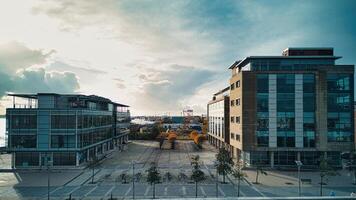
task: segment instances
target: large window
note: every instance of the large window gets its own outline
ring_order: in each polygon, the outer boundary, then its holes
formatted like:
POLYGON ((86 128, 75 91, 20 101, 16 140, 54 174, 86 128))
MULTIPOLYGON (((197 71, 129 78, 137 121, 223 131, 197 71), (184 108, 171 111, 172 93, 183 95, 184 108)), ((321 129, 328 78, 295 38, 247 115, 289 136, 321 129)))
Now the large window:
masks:
POLYGON ((268 112, 268 93, 258 93, 257 96, 257 111, 260 112, 268 112))
POLYGON ((295 119, 294 112, 278 112, 277 115, 277 130, 294 130, 295 126, 295 119))
POLYGON ((75 148, 75 136, 73 135, 52 135, 51 138, 51 148, 75 148))
POLYGON ((328 87, 327 99, 328 103, 327 104, 328 113, 327 117, 328 121, 328 142, 351 142, 354 140, 353 133, 353 93, 352 91, 353 79, 352 75, 348 74, 333 74, 331 73, 327 75, 327 89, 328 87))
POLYGON ((310 147, 308 148, 315 147, 315 132, 313 131, 304 131, 303 139, 304 147, 310 147))
POLYGON ((37 144, 37 136, 35 135, 11 135, 10 139, 11 143, 11 147, 14 148, 36 148, 37 144))
POLYGON ((38 166, 39 164, 39 153, 27 152, 16 152, 15 155, 15 165, 18 166, 38 166))
POLYGON ((103 129, 95 130, 91 130, 81 131, 81 132, 78 136, 78 148, 80 148, 88 146, 92 144, 94 144, 110 138, 112 137, 113 133, 113 129, 111 128, 101 128, 103 129))
POLYGON ((51 118, 51 128, 54 129, 75 129, 76 123, 76 116, 74 115, 52 115, 51 118))
POLYGON ((295 132, 293 131, 277 131, 277 147, 295 147, 295 132))
POLYGON ((53 165, 56 166, 61 166, 76 165, 76 156, 74 152, 63 152, 59 153, 53 153, 53 165))
POLYGON ((260 93, 268 93, 269 87, 267 86, 269 86, 268 82, 269 84, 268 74, 257 74, 257 92, 260 93))
POLYGON ((269 136, 268 131, 256 131, 257 139, 257 145, 260 147, 268 147, 269 143, 269 136))
POLYGON ((37 127, 37 116, 35 115, 12 115, 11 118, 11 128, 14 129, 36 129, 37 127))
MULTIPOLYGON (((78 118, 78 128, 88 128, 104 126, 111 125, 113 124, 113 119, 112 115, 79 115, 78 118)), ((118 117, 117 121, 122 123, 124 122, 128 122, 125 117, 119 117, 118 115, 118 117)), ((117 114, 119 115, 119 113, 117 114)))
POLYGON ((257 130, 266 130, 264 131, 268 130, 269 126, 269 119, 268 112, 258 112, 257 115, 257 130))

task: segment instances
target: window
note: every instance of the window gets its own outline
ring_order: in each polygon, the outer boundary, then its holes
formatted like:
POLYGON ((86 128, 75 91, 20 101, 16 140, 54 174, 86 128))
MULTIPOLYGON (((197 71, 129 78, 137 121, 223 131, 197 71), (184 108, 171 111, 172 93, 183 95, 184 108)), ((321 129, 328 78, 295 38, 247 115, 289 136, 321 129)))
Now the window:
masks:
POLYGON ((18 166, 39 166, 39 153, 27 152, 16 152, 15 155, 15 165, 18 166))
POLYGON ((59 153, 53 153, 53 165, 56 166, 63 166, 76 165, 76 156, 74 152, 63 152, 59 153))
POLYGON ((235 86, 234 88, 234 84, 231 84, 230 89, 233 90, 234 90, 235 86))
POLYGON ((268 130, 269 126, 269 119, 268 112, 258 112, 257 115, 257 130, 268 130))
POLYGON ((304 131, 303 136, 303 142, 304 147, 315 147, 315 132, 313 131, 304 131))
POLYGON ((277 115, 277 130, 294 130, 295 126, 295 121, 294 112, 278 112, 277 115))
POLYGON ((240 86, 240 81, 239 79, 236 83, 236 88, 239 88, 240 86))
POLYGON ((257 74, 257 92, 260 93, 268 93, 269 87, 268 89, 269 83, 268 74, 257 74))
POLYGON ((238 123, 239 125, 240 121, 240 116, 237 116, 236 119, 236 123, 238 123))
POLYGON ((74 115, 52 115, 51 118, 51 128, 54 129, 75 129, 76 127, 76 116, 74 115))
POLYGON ((10 135, 11 145, 12 148, 36 148, 37 146, 37 136, 35 135, 10 135))
POLYGON ((231 117, 231 121, 233 124, 234 120, 234 117, 231 117))
POLYGON ((231 106, 234 106, 234 100, 231 100, 231 106))
POLYGON ((240 135, 238 134, 236 134, 236 140, 239 141, 240 141, 240 135))
POLYGON ((236 100, 236 106, 240 106, 240 98, 239 98, 237 99, 236 100))
POLYGON ((75 148, 75 136, 73 135, 52 135, 51 138, 51 148, 75 148))
POLYGON ((12 129, 36 129, 37 127, 37 116, 35 115, 12 115, 11 118, 11 125, 12 129))
POLYGON ((269 135, 268 131, 256 131, 257 141, 257 145, 260 147, 268 147, 269 141, 269 135))
POLYGON ((235 139, 235 134, 233 133, 231 133, 231 139, 235 139))
POLYGON ((277 131, 277 147, 295 147, 295 132, 293 131, 277 131))
POLYGON ((268 112, 268 93, 257 93, 257 111, 262 112, 268 112))

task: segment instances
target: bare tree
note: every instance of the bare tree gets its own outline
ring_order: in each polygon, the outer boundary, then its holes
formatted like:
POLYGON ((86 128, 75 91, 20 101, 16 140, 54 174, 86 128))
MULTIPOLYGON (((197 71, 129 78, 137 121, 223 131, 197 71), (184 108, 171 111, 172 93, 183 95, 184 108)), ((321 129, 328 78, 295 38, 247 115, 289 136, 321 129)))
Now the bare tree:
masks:
POLYGON ((147 171, 148 173, 147 178, 147 182, 149 182, 152 186, 153 184, 153 198, 155 198, 155 184, 159 183, 161 176, 160 178, 160 174, 158 170, 157 165, 155 162, 152 162, 150 167, 147 171))
POLYGON ((203 171, 200 169, 199 156, 197 155, 192 157, 192 161, 191 163, 193 167, 192 172, 191 179, 194 180, 195 184, 195 196, 197 199, 198 193, 198 182, 205 180, 205 176, 203 171))
POLYGON ((237 164, 236 162, 234 169, 232 170, 232 174, 238 181, 238 190, 237 188, 238 193, 238 197, 240 197, 240 187, 241 179, 242 181, 244 177, 247 177, 247 174, 242 171, 243 165, 243 163, 242 162, 238 162, 237 164))

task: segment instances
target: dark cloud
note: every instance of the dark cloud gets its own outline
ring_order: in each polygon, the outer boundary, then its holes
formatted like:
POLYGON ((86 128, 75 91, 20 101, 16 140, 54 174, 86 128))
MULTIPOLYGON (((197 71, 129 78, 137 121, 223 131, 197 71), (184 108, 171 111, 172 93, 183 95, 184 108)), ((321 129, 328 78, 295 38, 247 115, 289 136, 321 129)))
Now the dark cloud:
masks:
POLYGON ((74 92, 79 89, 79 83, 75 74, 71 72, 67 72, 47 71, 43 68, 28 68, 34 65, 41 65, 46 63, 46 60, 50 54, 46 54, 39 50, 32 50, 21 44, 16 42, 12 42, 4 45, 0 45, 0 99, 8 92, 34 93, 41 92, 47 92, 70 93, 74 92))

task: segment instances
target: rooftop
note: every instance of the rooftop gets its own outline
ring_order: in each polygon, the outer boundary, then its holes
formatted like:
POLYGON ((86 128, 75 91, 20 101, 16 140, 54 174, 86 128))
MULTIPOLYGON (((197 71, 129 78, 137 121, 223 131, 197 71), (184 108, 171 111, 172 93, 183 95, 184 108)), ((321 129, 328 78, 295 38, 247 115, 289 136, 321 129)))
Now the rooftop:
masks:
POLYGON ((30 99, 38 99, 38 96, 58 96, 75 97, 95 102, 111 103, 120 107, 128 107, 130 106, 111 101, 110 99, 95 95, 91 95, 73 94, 66 94, 50 93, 46 93, 28 94, 22 94, 8 93, 8 96, 18 97, 30 99))

